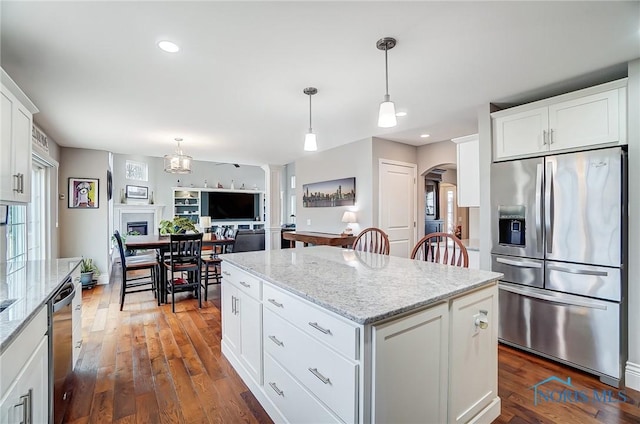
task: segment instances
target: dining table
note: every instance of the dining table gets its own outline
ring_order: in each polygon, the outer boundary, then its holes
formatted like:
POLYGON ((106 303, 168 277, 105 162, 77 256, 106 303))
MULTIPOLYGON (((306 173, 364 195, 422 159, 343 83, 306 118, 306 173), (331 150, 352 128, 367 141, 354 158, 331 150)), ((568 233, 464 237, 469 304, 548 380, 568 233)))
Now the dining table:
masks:
MULTIPOLYGON (((163 258, 170 249, 170 235, 162 235, 154 234, 152 235, 127 235, 126 239, 124 242, 126 250, 138 251, 145 250, 156 250, 159 258, 163 258)), ((228 247, 234 245, 235 238, 222 237, 218 236, 214 233, 203 233, 203 238, 202 243, 204 252, 206 247, 213 247, 214 254, 225 253, 228 247), (220 246, 220 250, 215 248, 220 246)), ((160 271, 160 286, 159 295, 162 303, 166 303, 166 289, 167 279, 166 272, 160 271)))

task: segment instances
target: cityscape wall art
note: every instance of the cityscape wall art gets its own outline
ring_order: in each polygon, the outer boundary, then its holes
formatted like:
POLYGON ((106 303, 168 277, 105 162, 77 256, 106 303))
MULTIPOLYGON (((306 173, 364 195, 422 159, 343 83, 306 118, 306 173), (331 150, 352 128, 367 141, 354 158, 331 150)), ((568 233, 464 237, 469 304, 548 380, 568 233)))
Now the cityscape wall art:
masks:
POLYGON ((303 185, 303 207, 326 207, 349 206, 355 205, 356 194, 355 177, 312 183, 303 185))

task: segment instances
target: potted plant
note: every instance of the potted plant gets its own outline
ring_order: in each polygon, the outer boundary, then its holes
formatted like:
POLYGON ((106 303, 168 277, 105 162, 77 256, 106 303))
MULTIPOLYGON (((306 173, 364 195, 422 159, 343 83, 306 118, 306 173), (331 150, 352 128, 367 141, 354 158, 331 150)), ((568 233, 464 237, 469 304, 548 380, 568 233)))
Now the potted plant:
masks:
POLYGON ((93 287, 93 279, 94 275, 99 275, 100 271, 90 258, 84 258, 81 262, 80 268, 81 274, 80 280, 83 287, 93 287))
POLYGON ((181 217, 174 217, 173 220, 164 220, 160 221, 160 235, 177 234, 183 234, 187 232, 187 231, 198 232, 198 231, 193 222, 189 218, 181 217))

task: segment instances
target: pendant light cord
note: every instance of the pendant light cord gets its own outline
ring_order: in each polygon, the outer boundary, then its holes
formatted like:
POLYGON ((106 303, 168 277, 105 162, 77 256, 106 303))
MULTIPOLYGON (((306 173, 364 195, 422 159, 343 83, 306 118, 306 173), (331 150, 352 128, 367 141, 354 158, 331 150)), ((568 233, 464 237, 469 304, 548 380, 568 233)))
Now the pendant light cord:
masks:
POLYGON ((386 96, 390 95, 389 94, 388 85, 388 61, 387 52, 388 50, 386 46, 385 46, 384 52, 385 50, 385 78, 386 92, 386 96))
POLYGON ((310 102, 309 111, 309 123, 310 121, 309 128, 309 132, 312 132, 312 105, 311 100, 312 96, 313 95, 309 94, 309 104, 310 102))

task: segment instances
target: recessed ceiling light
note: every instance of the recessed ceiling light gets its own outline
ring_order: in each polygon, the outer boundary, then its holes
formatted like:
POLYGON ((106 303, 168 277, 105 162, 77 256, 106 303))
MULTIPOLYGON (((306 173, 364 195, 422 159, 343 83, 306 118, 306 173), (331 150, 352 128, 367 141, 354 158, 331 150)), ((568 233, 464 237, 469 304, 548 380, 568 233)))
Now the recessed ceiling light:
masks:
POLYGON ((163 40, 163 41, 158 42, 158 47, 164 51, 166 52, 173 53, 177 52, 180 50, 179 46, 174 43, 170 41, 163 40))
POLYGON ((397 112, 396 115, 398 117, 402 117, 407 115, 407 112, 397 112))
POLYGON ((426 138, 430 137, 430 134, 421 134, 420 137, 422 138, 426 138))

